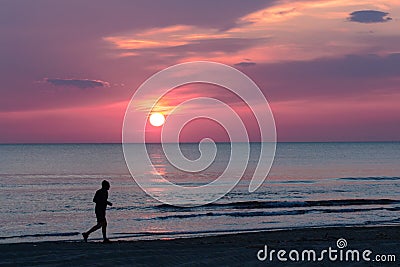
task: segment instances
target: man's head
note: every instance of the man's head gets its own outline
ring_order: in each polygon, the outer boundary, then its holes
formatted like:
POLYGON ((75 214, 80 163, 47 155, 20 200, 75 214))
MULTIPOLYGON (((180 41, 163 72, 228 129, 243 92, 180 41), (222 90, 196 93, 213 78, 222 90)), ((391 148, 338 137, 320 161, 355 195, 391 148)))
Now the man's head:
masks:
POLYGON ((110 184, 107 180, 103 180, 102 183, 102 188, 108 190, 109 190, 110 186, 110 184))

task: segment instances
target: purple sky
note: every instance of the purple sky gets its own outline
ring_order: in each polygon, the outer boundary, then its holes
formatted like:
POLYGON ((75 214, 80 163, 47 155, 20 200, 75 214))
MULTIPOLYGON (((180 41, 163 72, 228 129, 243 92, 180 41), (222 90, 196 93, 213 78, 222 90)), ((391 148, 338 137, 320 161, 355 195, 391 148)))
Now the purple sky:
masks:
MULTIPOLYGON (((1 1, 0 6, 0 143, 71 142, 120 142, 123 118, 128 102, 140 84, 156 72, 175 64, 195 60, 210 60, 236 67, 255 81, 269 101, 275 117, 278 141, 400 141, 400 1, 390 0, 373 2, 364 0, 244 1, 229 0, 223 1, 172 0, 166 1, 39 1, 1 1)), ((195 85, 176 89, 163 100, 171 108, 179 102, 173 100, 200 96, 215 97, 229 104, 236 105, 250 133, 251 140, 257 141, 257 127, 252 116, 234 95, 228 94, 221 88, 195 85)), ((227 141, 227 136, 221 127, 212 122, 198 120, 188 125, 181 133, 181 141, 196 141, 205 137, 211 137, 219 141, 227 141)), ((158 141, 160 128, 149 129, 149 140, 158 141)))

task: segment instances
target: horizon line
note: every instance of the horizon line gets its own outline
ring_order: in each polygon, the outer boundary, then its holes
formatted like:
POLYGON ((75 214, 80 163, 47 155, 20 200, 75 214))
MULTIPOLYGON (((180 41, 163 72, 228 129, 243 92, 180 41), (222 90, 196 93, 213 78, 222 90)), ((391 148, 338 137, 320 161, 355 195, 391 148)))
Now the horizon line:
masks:
MULTIPOLYGON (((9 143, 0 143, 0 145, 59 145, 90 144, 95 144, 99 145, 104 144, 113 144, 117 145, 118 144, 122 145, 122 142, 17 142, 13 142, 9 143)), ((396 143, 400 142, 400 140, 390 140, 388 141, 383 141, 278 141, 275 143, 396 143)), ((248 143, 246 142, 213 142, 217 144, 238 143, 248 143)), ((199 142, 179 142, 179 144, 199 144, 199 142)), ((263 142, 257 141, 251 141, 250 143, 272 143, 267 141, 263 142)), ((163 144, 160 142, 148 142, 144 144, 163 144)), ((175 144, 178 142, 164 142, 164 144, 175 144)), ((125 143, 128 144, 141 144, 143 143, 133 142, 131 143, 125 143)))

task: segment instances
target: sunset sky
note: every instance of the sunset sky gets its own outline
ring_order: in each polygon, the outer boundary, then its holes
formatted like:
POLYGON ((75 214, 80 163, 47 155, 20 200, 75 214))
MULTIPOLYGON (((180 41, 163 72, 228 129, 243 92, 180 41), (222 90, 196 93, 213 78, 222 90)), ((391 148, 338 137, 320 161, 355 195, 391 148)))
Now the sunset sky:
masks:
MULTIPOLYGON (((235 67, 250 77, 260 88, 270 103, 276 122, 278 141, 400 141, 400 0, 317 0, 281 1, 209 0, 83 1, 0 1, 0 143, 109 142, 120 142, 124 113, 130 99, 140 85, 153 74, 174 64, 197 60, 215 61, 235 67)), ((257 141, 257 126, 248 110, 235 95, 215 86, 195 84, 177 88, 164 97, 162 111, 167 114, 178 102, 195 97, 215 97, 235 107, 245 121, 251 141, 257 141)), ((193 121, 181 132, 181 141, 188 142, 210 136, 219 141, 227 141, 226 132, 218 125, 209 121, 193 121)), ((150 141, 158 141, 159 128, 149 126, 148 131, 150 141)), ((197 113, 195 106, 190 112, 197 113)))

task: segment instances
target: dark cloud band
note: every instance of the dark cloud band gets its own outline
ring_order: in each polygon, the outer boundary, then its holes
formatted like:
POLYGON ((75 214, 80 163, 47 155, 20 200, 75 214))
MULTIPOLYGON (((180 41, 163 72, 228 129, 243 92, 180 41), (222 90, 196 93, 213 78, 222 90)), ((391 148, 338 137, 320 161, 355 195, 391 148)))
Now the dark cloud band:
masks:
POLYGON ((247 67, 254 66, 257 64, 254 62, 241 62, 234 64, 234 66, 239 67, 247 67))
POLYGON ((388 17, 389 13, 380 11, 370 10, 363 10, 361 11, 356 11, 351 13, 349 18, 348 19, 349 21, 361 23, 378 23, 387 22, 392 20, 392 18, 388 17))
POLYGON ((111 85, 107 82, 99 80, 81 79, 70 79, 50 78, 45 78, 44 81, 51 84, 55 86, 67 86, 76 87, 84 89, 87 88, 104 87, 108 87, 111 85))

